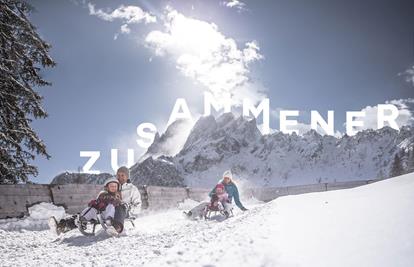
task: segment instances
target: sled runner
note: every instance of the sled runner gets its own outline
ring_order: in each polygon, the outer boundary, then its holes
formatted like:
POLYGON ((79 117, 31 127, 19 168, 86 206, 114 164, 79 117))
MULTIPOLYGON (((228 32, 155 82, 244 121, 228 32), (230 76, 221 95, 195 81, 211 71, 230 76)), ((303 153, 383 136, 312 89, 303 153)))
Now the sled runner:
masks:
MULTIPOLYGON (((93 219, 88 221, 84 219, 84 217, 79 214, 76 216, 75 223, 77 225, 78 229, 83 235, 88 236, 92 236, 96 235, 96 225, 100 225, 105 232, 109 232, 107 231, 109 227, 103 218, 101 213, 98 213, 97 216, 98 220, 93 219)), ((111 230, 110 233, 114 233, 111 230)))
POLYGON ((86 220, 84 216, 91 210, 89 209, 83 214, 77 214, 75 220, 75 224, 80 232, 84 235, 87 236, 95 236, 96 234, 96 225, 100 225, 105 232, 109 235, 112 236, 116 236, 119 234, 116 230, 112 224, 112 220, 110 219, 106 219, 106 221, 103 217, 102 212, 98 211, 96 215, 97 220, 93 219, 89 220, 86 220))
POLYGON ((222 203, 217 203, 219 204, 215 206, 211 204, 207 205, 206 206, 204 210, 203 218, 207 220, 211 219, 212 215, 215 216, 218 214, 219 214, 226 217, 226 219, 233 215, 233 211, 232 207, 229 211, 225 210, 222 203))
MULTIPOLYGON (((75 220, 75 224, 76 224, 80 232, 86 236, 92 236, 96 235, 96 225, 100 225, 104 231, 108 234, 112 236, 118 236, 119 234, 116 230, 112 224, 111 220, 105 220, 103 217, 101 212, 97 212, 97 217, 98 221, 93 219, 88 221, 84 219, 84 217, 79 214, 77 216, 75 220)), ((125 221, 129 221, 135 229, 134 219, 135 221, 136 217, 131 215, 131 209, 133 208, 132 204, 127 206, 125 221)), ((86 211, 83 215, 84 215, 89 211, 86 211)))
MULTIPOLYGON (((77 228, 83 235, 88 236, 94 236, 98 234, 97 229, 97 225, 110 236, 118 236, 122 230, 118 232, 115 227, 120 227, 119 224, 115 225, 112 217, 105 218, 103 212, 95 209, 92 210, 92 206, 82 212, 67 218, 63 219, 58 222, 54 216, 50 217, 48 222, 51 232, 58 236, 61 234, 77 228), (92 216, 86 216, 88 212, 94 212, 95 214, 92 219, 85 219, 92 216)), ((134 220, 137 218, 131 214, 131 208, 134 206, 127 206, 126 214, 124 223, 128 221, 135 227, 134 220)))
POLYGON ((107 234, 111 236, 118 236, 118 233, 108 220, 105 221, 102 217, 102 213, 97 215, 98 220, 93 219, 88 221, 78 214, 73 216, 69 220, 74 225, 67 225, 61 226, 54 216, 50 217, 48 223, 51 232, 58 236, 63 233, 70 231, 72 229, 78 228, 81 233, 86 236, 96 236, 96 225, 100 225, 107 234))

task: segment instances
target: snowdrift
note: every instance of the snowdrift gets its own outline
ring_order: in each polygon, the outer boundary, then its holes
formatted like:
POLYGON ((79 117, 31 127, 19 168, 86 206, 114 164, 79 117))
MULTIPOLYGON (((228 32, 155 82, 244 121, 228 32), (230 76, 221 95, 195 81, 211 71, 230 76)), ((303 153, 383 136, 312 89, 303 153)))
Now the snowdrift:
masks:
POLYGON ((51 216, 55 216, 58 220, 65 217, 66 213, 64 208, 60 206, 56 206, 51 203, 42 202, 33 206, 28 208, 29 216, 25 217, 22 219, 15 218, 7 219, 0 219, 0 229, 10 231, 17 231, 32 230, 32 231, 48 229, 48 220, 51 216))
POLYGON ((129 226, 125 235, 118 238, 109 238, 102 236, 90 238, 82 236, 75 230, 58 239, 50 235, 48 231, 30 231, 16 232, 0 230, 1 243, 0 248, 4 256, 2 265, 6 266, 47 264, 97 266, 141 266, 336 266, 414 266, 414 214, 411 207, 414 202, 414 173, 356 188, 350 189, 282 197, 266 204, 245 204, 251 209, 243 213, 237 210, 235 216, 223 221, 190 221, 185 219, 179 209, 151 214, 138 218, 134 230, 129 226))

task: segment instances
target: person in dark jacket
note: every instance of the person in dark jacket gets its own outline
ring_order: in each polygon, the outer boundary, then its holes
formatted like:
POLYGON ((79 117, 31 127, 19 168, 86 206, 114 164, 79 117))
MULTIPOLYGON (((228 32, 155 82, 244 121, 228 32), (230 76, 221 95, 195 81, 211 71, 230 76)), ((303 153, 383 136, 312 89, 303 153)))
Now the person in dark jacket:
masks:
MULTIPOLYGON (((223 178, 220 183, 223 184, 228 195, 230 201, 231 203, 234 198, 234 201, 237 207, 241 209, 242 211, 246 211, 247 210, 243 205, 240 200, 239 192, 237 187, 233 180, 232 174, 230 170, 224 172, 223 177, 223 178)), ((214 194, 215 188, 213 188, 213 189, 209 194, 210 198, 214 194)))

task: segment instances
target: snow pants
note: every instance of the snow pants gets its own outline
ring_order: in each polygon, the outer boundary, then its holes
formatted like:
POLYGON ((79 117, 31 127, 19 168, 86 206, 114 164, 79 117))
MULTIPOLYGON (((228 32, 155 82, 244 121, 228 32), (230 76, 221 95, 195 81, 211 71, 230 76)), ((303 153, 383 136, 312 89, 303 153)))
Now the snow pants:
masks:
POLYGON ((125 219, 127 216, 127 210, 126 205, 120 205, 115 208, 114 219, 114 221, 122 225, 123 227, 125 219))
MULTIPOLYGON (((98 220, 97 216, 98 212, 95 208, 87 207, 89 208, 85 208, 80 214, 82 216, 88 221, 94 219, 94 220, 98 220)), ((102 214, 102 218, 105 220, 109 218, 109 217, 114 218, 115 214, 115 208, 112 204, 108 204, 105 210, 101 212, 102 214)))

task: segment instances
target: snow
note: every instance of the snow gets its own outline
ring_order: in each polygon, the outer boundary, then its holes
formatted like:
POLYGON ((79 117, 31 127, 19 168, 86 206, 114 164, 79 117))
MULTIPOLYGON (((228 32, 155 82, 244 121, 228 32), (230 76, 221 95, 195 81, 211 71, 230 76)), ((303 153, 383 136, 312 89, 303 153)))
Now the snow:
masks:
POLYGON ((185 211, 187 210, 187 211, 191 209, 200 203, 196 201, 191 199, 187 199, 182 202, 178 203, 178 209, 185 211))
MULTIPOLYGON (((387 126, 378 130, 366 129, 353 136, 336 137, 327 135, 322 136, 316 131, 312 130, 300 135, 277 132, 263 136, 257 127, 256 120, 243 117, 237 117, 231 113, 224 113, 216 118, 212 116, 200 117, 192 128, 182 121, 177 121, 169 126, 162 136, 157 134, 152 145, 141 159, 130 168, 130 181, 136 185, 177 186, 186 186, 194 188, 212 188, 226 170, 231 170, 238 184, 243 182, 249 187, 274 187, 382 179, 390 176, 390 172, 396 153, 414 151, 414 126, 404 126, 398 131, 387 126)), ((79 183, 79 174, 59 174, 51 183, 79 183)), ((84 175, 81 182, 103 184, 102 178, 84 175)), ((414 167, 408 157, 404 157, 403 166, 410 172, 414 167)))
MULTIPOLYGON (((95 237, 84 237, 76 229, 56 239, 47 231, 28 231, 16 232, 0 230, 2 258, 2 266, 68 265, 97 266, 282 266, 414 266, 414 215, 412 211, 414 200, 414 173, 406 175, 351 189, 282 197, 265 204, 258 202, 244 203, 250 210, 245 212, 235 209, 235 216, 226 220, 194 221, 185 219, 180 209, 148 214, 135 220, 136 228, 128 224, 126 233, 118 238, 110 238, 103 235, 95 237)), ((197 203, 187 200, 180 207, 185 208, 197 203)))
MULTIPOLYGON (((323 136, 312 130, 300 135, 278 132, 268 135, 262 135, 256 125, 256 120, 242 117, 236 117, 231 113, 225 113, 216 118, 212 116, 201 117, 193 127, 181 151, 170 159, 177 170, 176 177, 184 178, 185 185, 191 187, 211 188, 225 170, 231 169, 235 178, 238 182, 243 181, 257 187, 271 186, 275 187, 301 185, 320 183, 380 179, 388 177, 395 154, 402 150, 409 151, 413 145, 414 127, 408 126, 401 127, 400 131, 387 127, 376 130, 364 130, 353 136, 336 137, 327 135, 323 136)), ((155 162, 151 164, 150 172, 134 176, 133 183, 145 179, 141 176, 146 176, 150 179, 158 174, 157 170, 163 168, 163 164, 155 162)), ((141 163, 131 168, 144 167, 146 163, 141 163)), ((156 153, 163 154, 163 150, 156 153)))
POLYGON ((55 216, 58 220, 66 216, 64 207, 59 207, 49 203, 42 202, 33 206, 28 208, 29 216, 22 219, 15 218, 7 219, 0 219, 0 230, 14 231, 35 230, 44 230, 48 228, 48 220, 51 216, 55 216))

